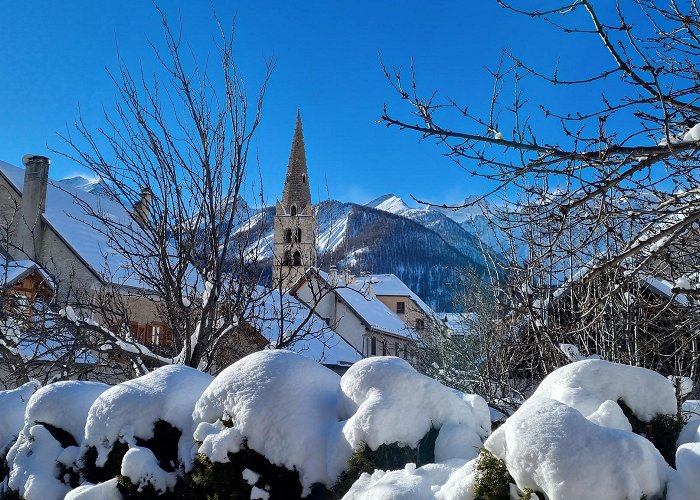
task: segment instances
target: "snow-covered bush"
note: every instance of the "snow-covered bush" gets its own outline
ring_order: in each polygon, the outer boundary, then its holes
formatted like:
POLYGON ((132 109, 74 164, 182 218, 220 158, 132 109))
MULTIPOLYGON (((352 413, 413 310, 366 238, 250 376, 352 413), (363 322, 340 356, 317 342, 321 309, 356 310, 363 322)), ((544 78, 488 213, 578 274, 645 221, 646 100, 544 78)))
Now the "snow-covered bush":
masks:
POLYGON ((194 410, 195 438, 200 444, 194 481, 204 482, 207 473, 215 479, 229 469, 227 489, 243 488, 240 494, 250 493, 253 487, 261 487, 274 494, 273 479, 282 472, 272 466, 298 471, 302 494, 307 495, 314 490, 336 488, 336 495, 347 488, 359 474, 381 467, 399 468, 410 462, 418 464, 456 457, 464 459, 475 457, 490 429, 489 413, 485 401, 477 396, 467 396, 418 373, 407 363, 399 358, 387 357, 365 359, 352 366, 342 378, 326 368, 303 357, 287 351, 263 351, 244 358, 223 371, 203 394, 194 410), (258 476, 256 482, 241 481, 245 463, 241 461, 241 455, 250 456, 253 452, 263 457, 270 465, 261 462, 258 469, 249 469, 258 476))
POLYGON ((100 383, 76 381, 65 381, 55 383, 39 389, 31 396, 26 407, 23 427, 16 441, 7 454, 7 461, 9 469, 8 488, 15 491, 28 500, 41 500, 60 499, 73 487, 78 486, 78 478, 76 461, 88 411, 95 400, 108 386, 100 383))
POLYGON ((6 479, 8 472, 6 460, 6 455, 9 449, 16 440, 24 424, 25 408, 31 396, 41 385, 36 381, 31 381, 15 389, 6 391, 0 391, 0 492, 4 491, 6 484, 6 479))
MULTIPOLYGON (((193 416, 196 427, 194 438, 202 443, 198 452, 212 462, 236 464, 237 460, 232 455, 254 451, 276 466, 298 471, 299 480, 306 494, 316 482, 330 487, 336 479, 328 470, 328 443, 341 438, 341 427, 337 411, 337 396, 340 377, 332 371, 313 361, 288 351, 277 350, 254 353, 238 361, 223 371, 206 390, 196 405, 193 416)), ((232 479, 240 480, 240 471, 233 469, 238 476, 232 479)), ((255 473, 264 474, 261 470, 250 469, 255 473)), ((262 477, 271 482, 275 478, 262 477)))
POLYGON ((195 403, 212 379, 209 375, 181 365, 172 365, 159 368, 148 374, 112 387, 99 396, 89 410, 81 450, 81 474, 89 482, 98 483, 120 476, 122 488, 144 491, 149 489, 149 485, 161 493, 176 483, 181 462, 189 463, 193 444, 191 415, 195 403))

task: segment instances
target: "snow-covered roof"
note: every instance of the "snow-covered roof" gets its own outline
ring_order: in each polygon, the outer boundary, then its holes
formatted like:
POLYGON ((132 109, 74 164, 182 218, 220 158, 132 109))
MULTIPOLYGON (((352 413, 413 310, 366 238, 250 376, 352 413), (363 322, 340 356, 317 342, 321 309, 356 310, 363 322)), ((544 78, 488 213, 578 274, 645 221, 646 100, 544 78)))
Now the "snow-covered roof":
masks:
POLYGON ((412 290, 394 274, 370 274, 372 275, 361 276, 356 280, 365 290, 370 282, 372 285, 372 292, 378 296, 395 296, 410 297, 427 316, 432 316, 434 313, 430 307, 412 290))
POLYGON ((0 284, 4 286, 10 286, 22 279, 29 274, 34 271, 38 272, 49 288, 54 288, 54 284, 48 273, 35 262, 31 260, 19 260, 17 261, 11 260, 0 254, 0 284))
MULTIPOLYGON (((333 293, 343 300, 365 325, 370 328, 385 333, 415 340, 419 338, 416 333, 372 293, 368 293, 367 287, 364 282, 357 281, 347 284, 343 282, 332 288, 333 293)), ((317 270, 320 277, 329 284, 331 280, 326 272, 317 270)))
POLYGON ((275 343, 279 339, 292 334, 300 329, 301 334, 300 339, 294 342, 289 349, 321 363, 339 365, 349 365, 363 358, 349 343, 327 325, 315 312, 311 312, 307 306, 288 293, 282 293, 278 290, 272 290, 259 286, 257 292, 260 302, 259 310, 253 312, 251 321, 254 327, 271 343, 275 343), (280 328, 285 329, 281 333, 280 328))
POLYGON ((471 333, 469 326, 469 322, 474 321, 478 318, 475 313, 453 313, 441 312, 439 313, 435 313, 437 318, 449 329, 452 335, 466 335, 471 333))
MULTIPOLYGON (((134 271, 130 269, 127 259, 118 253, 110 243, 106 234, 97 229, 104 226, 98 221, 94 221, 95 227, 91 226, 89 217, 81 203, 107 218, 125 226, 133 226, 136 235, 139 230, 138 226, 128 212, 117 203, 105 197, 97 196, 90 193, 62 185, 50 179, 47 186, 45 210, 43 219, 90 270, 101 280, 139 288, 144 287, 136 278, 134 271)), ((21 197, 24 181, 24 170, 0 160, 0 174, 15 190, 21 197)))

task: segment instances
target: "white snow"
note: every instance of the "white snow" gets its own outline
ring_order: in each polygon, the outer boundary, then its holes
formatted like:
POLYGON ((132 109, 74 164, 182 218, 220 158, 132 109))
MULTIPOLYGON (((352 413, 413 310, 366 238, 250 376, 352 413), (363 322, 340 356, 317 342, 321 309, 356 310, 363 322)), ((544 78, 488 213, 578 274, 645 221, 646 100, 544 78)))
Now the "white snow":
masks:
POLYGON ((386 194, 368 203, 367 206, 380 210, 396 214, 400 214, 409 209, 402 199, 393 194, 386 194))
MULTIPOLYGON (((272 463, 299 471, 302 486, 307 490, 316 482, 332 485, 336 478, 328 472, 327 440, 329 434, 340 432, 336 408, 339 376, 321 365, 297 354, 282 350, 269 350, 254 353, 238 361, 221 372, 197 401, 193 415, 198 435, 202 434, 201 425, 207 426, 206 435, 213 436, 210 425, 221 419, 229 420, 246 440, 248 447, 262 454, 272 463)), ((211 447, 214 452, 209 458, 223 458, 216 445, 211 447)), ((231 436, 235 448, 241 440, 238 434, 231 436)), ((231 433, 225 428, 221 428, 221 433, 231 433)), ((226 447, 223 438, 218 444, 226 447)))
POLYGON ((82 485, 68 493, 65 497, 65 500, 122 500, 123 498, 117 488, 117 477, 97 485, 87 483, 82 485))
POLYGON ((698 479, 700 476, 700 443, 695 442, 679 446, 676 453, 676 469, 677 473, 669 484, 666 500, 688 500, 697 498, 698 494, 698 479))
POLYGON ((160 467, 157 459, 151 450, 147 448, 137 447, 133 447, 127 451, 122 460, 121 474, 129 478, 139 492, 148 485, 152 485, 157 492, 162 493, 174 489, 177 479, 177 474, 174 472, 166 472, 160 467))
MULTIPOLYGON (((350 367, 341 380, 341 398, 342 410, 349 418, 343 429, 344 435, 353 448, 364 442, 373 450, 383 444, 398 442, 413 447, 432 427, 439 428, 446 423, 461 424, 470 428, 473 444, 478 447, 491 430, 490 418, 487 405, 481 397, 462 393, 444 386, 433 379, 419 373, 408 362, 396 357, 383 356, 364 359, 350 367)), ((468 458, 473 450, 465 449, 463 458, 468 458)))
MULTIPOLYGON (((485 441, 485 447, 495 455, 505 461, 509 472, 520 489, 529 488, 543 492, 551 500, 579 500, 596 499, 617 500, 652 498, 662 493, 672 471, 650 441, 631 432, 608 428, 592 423, 573 407, 552 399, 534 395, 485 441)), ((576 393, 576 388, 569 389, 576 393)))
POLYGON ((700 140, 700 122, 688 130, 683 136, 682 140, 685 142, 691 142, 700 140))
POLYGON ((557 400, 578 410, 585 416, 595 413, 605 401, 622 399, 638 418, 643 421, 649 421, 658 414, 676 414, 676 401, 673 386, 665 377, 648 369, 612 363, 604 360, 587 359, 566 365, 549 374, 541 383, 533 395, 557 400))
POLYGON ((376 471, 372 474, 363 473, 344 497, 347 500, 363 499, 382 500, 422 500, 426 499, 449 500, 472 499, 475 475, 474 468, 476 461, 453 460, 444 463, 430 464, 417 468, 408 466, 403 469, 395 471, 376 471))
POLYGON ((88 411, 93 402, 108 386, 102 383, 78 381, 62 381, 38 389, 31 397, 26 408, 23 429, 6 457, 10 471, 8 486, 22 495, 28 500, 37 499, 62 498, 70 488, 58 479, 59 470, 56 463, 61 462, 68 468, 76 468, 75 461, 78 455, 78 445, 81 441, 88 411), (63 448, 42 424, 48 424, 68 432, 75 439, 76 445, 63 448))
POLYGON ((242 473, 242 477, 249 485, 254 486, 257 482, 259 480, 260 476, 259 474, 251 470, 246 468, 247 469, 244 469, 242 473))
MULTIPOLYGON (((164 420, 182 431, 181 449, 190 449, 192 444, 191 413, 195 403, 212 379, 210 375, 182 365, 167 365, 143 376, 112 387, 100 395, 89 410, 84 436, 83 447, 94 446, 98 454, 96 462, 97 466, 102 466, 105 462, 108 454, 117 440, 133 445, 135 436, 147 440, 153 436, 153 424, 159 420, 164 420)), ((180 457, 186 459, 187 455, 180 457)))
POLYGON ((9 447, 14 443, 23 427, 25 410, 27 404, 31 396, 40 386, 39 382, 35 381, 31 381, 26 383, 18 388, 6 391, 0 391, 0 425, 0 455, 4 454, 9 447))
POLYGON ((21 496, 27 500, 60 500, 71 488, 57 478, 59 471, 57 465, 57 458, 63 450, 60 445, 43 425, 34 425, 22 431, 17 441, 8 454, 8 463, 11 468, 8 481, 8 485, 11 490, 18 491, 21 496))

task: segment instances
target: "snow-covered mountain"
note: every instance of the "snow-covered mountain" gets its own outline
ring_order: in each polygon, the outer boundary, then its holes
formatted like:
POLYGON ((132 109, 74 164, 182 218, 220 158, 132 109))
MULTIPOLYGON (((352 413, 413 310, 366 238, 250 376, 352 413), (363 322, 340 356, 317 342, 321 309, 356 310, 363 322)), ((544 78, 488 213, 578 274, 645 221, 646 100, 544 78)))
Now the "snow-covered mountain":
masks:
POLYGON ((108 189, 105 181, 99 178, 95 179, 91 179, 81 176, 73 176, 75 177, 70 177, 59 180, 58 183, 63 186, 88 192, 97 195, 104 195, 108 193, 108 189))
MULTIPOLYGON (((387 195, 373 205, 397 208, 399 214, 369 206, 330 200, 321 203, 315 207, 319 226, 317 240, 319 258, 318 265, 324 270, 334 264, 342 268, 348 267, 355 274, 362 272, 395 274, 432 306, 439 310, 454 310, 457 290, 467 268, 474 268, 480 272, 484 270, 483 245, 479 239, 455 221, 436 210, 411 209, 398 198, 387 195)), ((261 259, 268 279, 272 260, 274 208, 268 207, 261 210, 239 229, 240 233, 249 235, 249 241, 255 241, 247 251, 261 259)))

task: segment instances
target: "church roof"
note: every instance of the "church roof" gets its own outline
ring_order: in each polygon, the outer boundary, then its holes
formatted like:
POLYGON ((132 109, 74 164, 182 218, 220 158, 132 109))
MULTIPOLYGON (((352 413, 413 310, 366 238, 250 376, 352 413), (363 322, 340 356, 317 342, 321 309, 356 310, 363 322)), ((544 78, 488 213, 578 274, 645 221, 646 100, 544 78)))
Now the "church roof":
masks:
POLYGON ((311 197, 308 178, 306 158, 302 124, 300 113, 298 112, 293 140, 282 198, 282 205, 289 214, 292 205, 296 205, 298 213, 302 214, 312 209, 311 197))

